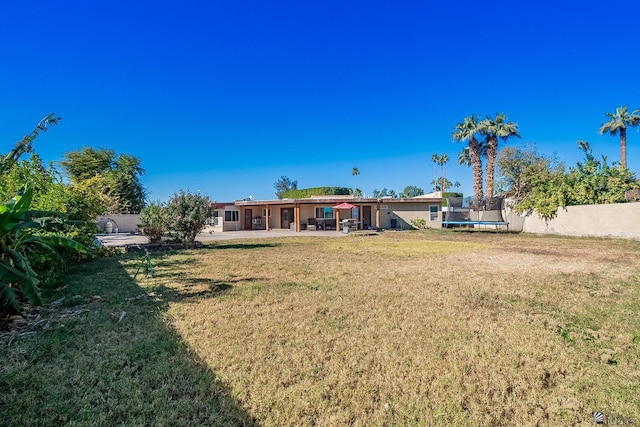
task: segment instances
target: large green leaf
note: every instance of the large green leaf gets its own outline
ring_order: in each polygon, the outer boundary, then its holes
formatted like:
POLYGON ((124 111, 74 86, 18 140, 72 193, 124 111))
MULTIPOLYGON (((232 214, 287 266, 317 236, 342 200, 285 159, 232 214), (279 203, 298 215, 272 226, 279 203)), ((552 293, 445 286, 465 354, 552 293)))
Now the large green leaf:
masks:
POLYGON ((31 304, 37 305, 41 304, 39 285, 40 282, 35 272, 31 267, 26 257, 18 251, 12 249, 8 249, 7 252, 17 269, 24 273, 24 279, 19 284, 21 290, 28 299, 31 304))

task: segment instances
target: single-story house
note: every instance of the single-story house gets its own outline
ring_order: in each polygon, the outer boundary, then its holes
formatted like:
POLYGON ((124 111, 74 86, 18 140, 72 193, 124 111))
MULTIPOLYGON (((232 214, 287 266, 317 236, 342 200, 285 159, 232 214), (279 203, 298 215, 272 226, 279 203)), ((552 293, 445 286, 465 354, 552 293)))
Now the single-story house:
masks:
POLYGON ((442 197, 438 192, 427 195, 414 198, 359 198, 351 196, 314 196, 303 199, 259 200, 240 200, 228 203, 212 203, 213 218, 210 225, 217 231, 289 229, 293 231, 312 230, 336 230, 342 228, 343 220, 348 220, 350 228, 363 230, 372 229, 412 229, 411 220, 422 219, 428 228, 442 228, 442 197))

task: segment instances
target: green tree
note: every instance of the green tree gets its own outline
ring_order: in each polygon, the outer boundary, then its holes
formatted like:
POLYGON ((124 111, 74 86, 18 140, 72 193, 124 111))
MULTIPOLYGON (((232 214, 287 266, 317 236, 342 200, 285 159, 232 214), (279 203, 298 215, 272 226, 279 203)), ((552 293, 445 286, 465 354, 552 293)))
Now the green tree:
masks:
POLYGON ((506 147, 501 149, 497 161, 497 188, 507 196, 519 202, 532 191, 533 183, 538 181, 540 178, 544 179, 549 178, 553 171, 564 171, 564 166, 551 159, 539 154, 534 145, 519 147, 506 147))
POLYGON ((113 213, 140 213, 145 206, 146 192, 140 181, 139 177, 145 173, 144 169, 140 166, 140 159, 127 154, 122 154, 115 159, 114 165, 113 169, 105 174, 105 178, 107 193, 110 197, 112 201, 112 208, 109 210, 113 213))
POLYGON ((381 189, 383 190, 376 190, 378 189, 373 190, 373 197, 376 198, 392 197, 396 198, 396 194, 394 190, 389 190, 386 188, 381 189))
POLYGON ((483 149, 481 144, 476 137, 479 133, 480 129, 479 117, 472 115, 464 118, 462 122, 458 123, 454 128, 452 136, 454 142, 463 142, 468 141, 469 155, 473 172, 473 179, 474 197, 475 203, 480 203, 483 198, 483 188, 482 153, 483 149))
POLYGON ((420 196, 425 194, 423 189, 419 187, 415 186, 406 186, 399 196, 401 198, 410 198, 420 196))
POLYGON ((49 126, 56 125, 62 118, 56 118, 54 113, 51 113, 40 121, 32 132, 23 137, 14 147, 9 153, 3 156, 0 156, 0 174, 3 174, 10 169, 13 165, 23 154, 32 152, 33 142, 40 134, 46 132, 49 126))
POLYGON ((360 173, 359 169, 357 167, 353 167, 352 170, 352 176, 356 177, 355 178, 355 184, 354 191, 353 193, 355 197, 359 197, 360 194, 361 196, 361 192, 358 187, 357 182, 357 178, 360 173))
POLYGON ((289 191, 296 190, 298 189, 298 185, 297 181, 292 181, 289 177, 283 176, 273 185, 276 191, 275 193, 278 199, 282 199, 285 193, 289 191))
POLYGON ((437 191, 436 189, 437 173, 437 168, 439 160, 439 156, 440 157, 438 153, 433 153, 431 157, 431 160, 434 164, 434 179, 433 181, 434 185, 433 190, 434 192, 437 191))
POLYGON ((85 147, 78 151, 72 151, 65 153, 64 159, 60 164, 72 182, 77 182, 91 178, 97 175, 104 175, 112 171, 115 160, 115 151, 103 148, 95 149, 91 147, 85 147))
POLYGON ((209 198, 199 194, 195 194, 181 190, 170 199, 167 209, 169 220, 169 229, 174 233, 178 240, 184 243, 188 247, 192 246, 198 234, 205 228, 207 219, 211 216, 209 198))
POLYGON ((558 208, 574 205, 616 203, 625 201, 624 195, 626 191, 640 186, 640 182, 636 176, 625 168, 608 166, 605 156, 599 161, 593 154, 587 141, 578 141, 578 145, 585 157, 583 162, 577 162, 576 166, 565 171, 564 166, 552 162, 542 157, 528 153, 512 153, 501 160, 506 166, 501 166, 501 172, 510 171, 504 175, 511 185, 508 191, 518 195, 514 208, 515 212, 537 213, 539 217, 548 220, 556 216, 558 208))
POLYGON ((622 107, 617 107, 615 113, 605 113, 610 119, 610 121, 602 124, 599 130, 600 134, 608 133, 615 136, 615 135, 619 134, 620 142, 620 164, 622 168, 626 168, 627 166, 626 145, 627 127, 635 127, 640 125, 640 110, 635 110, 629 113, 627 105, 622 107))
POLYGON ((497 159, 498 149, 498 140, 506 141, 509 137, 520 137, 517 123, 507 121, 505 114, 496 114, 495 118, 486 117, 479 125, 479 130, 481 134, 485 136, 486 154, 487 161, 486 164, 486 194, 489 198, 494 196, 494 187, 495 165, 497 159))
POLYGON ((65 154, 65 159, 60 163, 69 177, 72 183, 79 183, 97 176, 101 190, 108 198, 107 212, 112 213, 139 213, 145 205, 146 192, 139 179, 145 173, 139 158, 126 154, 117 155, 114 150, 99 148, 84 147, 79 151, 72 151, 65 154))

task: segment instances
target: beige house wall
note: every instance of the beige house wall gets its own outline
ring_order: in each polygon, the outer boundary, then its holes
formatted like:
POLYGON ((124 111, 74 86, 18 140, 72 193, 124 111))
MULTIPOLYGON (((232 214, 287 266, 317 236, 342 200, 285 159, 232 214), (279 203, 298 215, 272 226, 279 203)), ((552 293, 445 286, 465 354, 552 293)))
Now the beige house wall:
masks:
POLYGON ((396 203, 386 200, 381 202, 380 221, 380 227, 384 229, 392 228, 392 219, 396 219, 396 228, 403 229, 412 229, 411 220, 420 218, 425 220, 428 228, 442 228, 442 209, 441 204, 435 203, 396 203), (438 210, 437 216, 437 220, 431 220, 430 210, 430 206, 436 206, 438 210))
MULTIPOLYGON (((522 231, 527 233, 554 234, 577 236, 611 237, 640 239, 640 202, 629 203, 594 205, 571 206, 558 209, 557 217, 547 222, 538 218, 536 214, 522 217, 522 231)), ((507 220, 509 222, 517 220, 515 214, 510 213, 507 220)))

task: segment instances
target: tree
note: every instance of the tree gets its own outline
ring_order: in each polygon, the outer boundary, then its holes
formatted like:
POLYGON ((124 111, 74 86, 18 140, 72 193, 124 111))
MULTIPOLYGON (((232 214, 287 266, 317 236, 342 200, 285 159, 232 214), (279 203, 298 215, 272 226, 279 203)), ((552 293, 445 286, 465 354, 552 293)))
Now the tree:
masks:
POLYGON ((361 195, 361 191, 359 191, 357 183, 357 177, 360 173, 359 169, 357 167, 353 167, 352 172, 352 176, 356 177, 355 178, 355 184, 354 191, 353 193, 355 197, 359 197, 360 196, 355 194, 357 193, 360 193, 361 195))
POLYGON ((378 189, 373 190, 373 197, 375 198, 379 198, 390 197, 395 198, 396 194, 394 190, 389 190, 386 188, 381 189, 383 190, 376 190, 378 189))
POLYGON ((56 125, 62 118, 56 118, 54 113, 51 113, 40 121, 32 132, 21 139, 8 154, 0 157, 0 174, 3 174, 11 168, 12 166, 23 154, 32 152, 33 141, 37 138, 40 133, 46 132, 49 126, 56 125))
POLYGON ((628 106, 621 107, 617 107, 615 113, 605 113, 611 119, 609 122, 602 124, 599 130, 600 134, 608 133, 614 136, 619 133, 620 141, 620 164, 622 168, 626 168, 627 163, 626 158, 626 145, 627 127, 635 127, 640 125, 640 110, 635 110, 630 113, 628 111, 628 106))
POLYGON ((578 145, 585 157, 584 161, 578 162, 575 167, 565 171, 564 166, 541 156, 530 150, 509 150, 501 152, 499 169, 508 185, 506 192, 512 194, 516 201, 514 208, 515 212, 537 213, 539 217, 548 220, 556 216, 558 208, 574 205, 616 203, 625 201, 625 192, 640 185, 640 180, 625 168, 608 166, 605 156, 599 161, 593 154, 587 141, 578 141, 578 145))
POLYGON ((106 186, 106 192, 111 197, 112 205, 109 210, 113 213, 140 213, 145 206, 146 192, 138 177, 145 173, 144 169, 140 166, 140 159, 127 154, 122 154, 115 159, 113 169, 104 175, 106 186))
POLYGON ((416 186, 406 186, 403 191, 399 196, 401 198, 410 198, 419 196, 424 194, 424 190, 423 189, 416 186))
POLYGON ((506 122, 506 114, 496 114, 495 118, 486 117, 479 125, 480 133, 485 136, 486 154, 487 161, 486 164, 486 194, 488 198, 494 197, 494 186, 495 164, 497 159, 498 149, 498 139, 505 141, 511 137, 520 137, 517 124, 513 122, 506 122))
POLYGON ((97 149, 85 147, 78 151, 72 151, 65 154, 65 160, 59 162, 73 183, 78 183, 96 177, 102 191, 109 199, 107 209, 108 213, 139 213, 145 205, 146 197, 146 191, 138 178, 146 173, 141 166, 141 162, 139 158, 126 154, 116 154, 113 150, 101 148, 97 149))
POLYGON ((282 199, 285 193, 289 191, 298 189, 297 184, 297 180, 293 181, 286 176, 282 176, 274 185, 276 191, 276 195, 278 199, 282 199))
POLYGON ((199 194, 194 194, 180 190, 170 200, 167 207, 170 229, 174 233, 178 240, 184 243, 188 247, 192 246, 198 234, 205 228, 207 219, 211 216, 210 207, 210 203, 209 198, 199 194))
POLYGON ((546 179, 551 175, 553 170, 562 170, 565 168, 553 160, 539 154, 535 146, 531 145, 522 147, 506 147, 501 149, 496 163, 498 176, 497 183, 498 188, 507 196, 518 202, 531 192, 534 184, 541 178, 546 179))
POLYGON ((473 177, 474 197, 475 203, 480 203, 483 197, 483 185, 482 158, 482 146, 475 136, 479 133, 479 118, 473 115, 464 118, 462 122, 458 123, 454 128, 452 136, 454 142, 461 142, 468 141, 469 155, 473 172, 473 177))
POLYGON ((437 172, 437 168, 439 160, 439 154, 437 153, 433 153, 431 157, 431 160, 434 164, 434 179, 433 181, 434 185, 433 190, 434 192, 438 190, 436 190, 437 172))
POLYGON ((438 164, 441 166, 442 170, 442 183, 441 188, 443 192, 446 191, 447 185, 445 184, 449 181, 446 180, 446 164, 449 160, 449 159, 448 155, 444 154, 438 157, 438 164))
POLYGON ((471 158, 469 152, 469 147, 465 145, 458 155, 458 164, 462 166, 469 167, 472 165, 471 158))
POLYGON ((91 147, 85 147, 78 151, 72 151, 64 154, 65 160, 61 161, 60 163, 67 175, 72 182, 77 182, 91 178, 97 175, 104 175, 112 171, 115 160, 115 151, 103 148, 95 149, 91 147))

